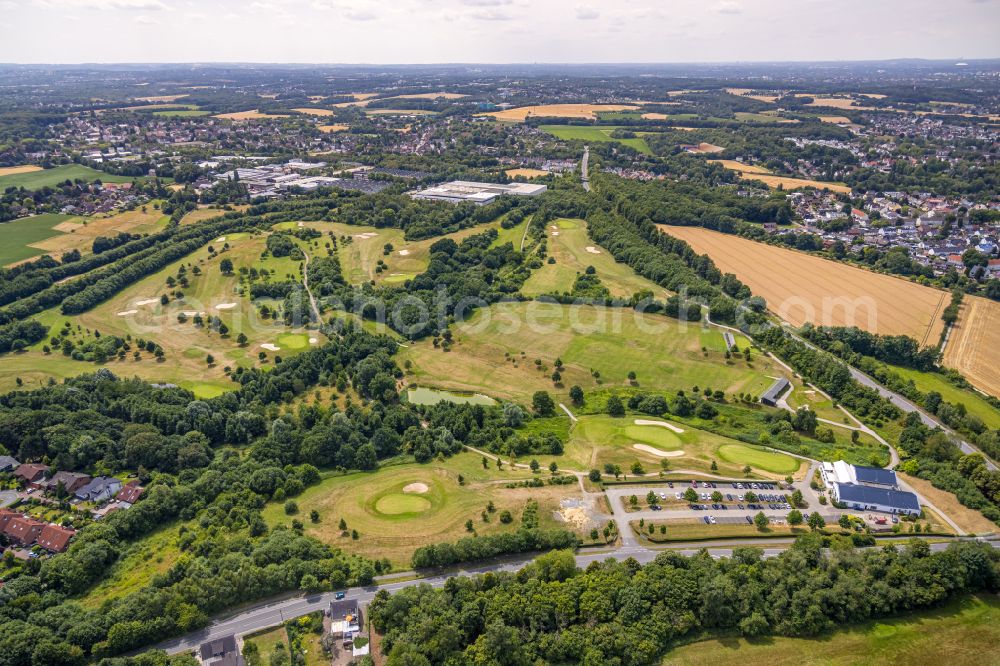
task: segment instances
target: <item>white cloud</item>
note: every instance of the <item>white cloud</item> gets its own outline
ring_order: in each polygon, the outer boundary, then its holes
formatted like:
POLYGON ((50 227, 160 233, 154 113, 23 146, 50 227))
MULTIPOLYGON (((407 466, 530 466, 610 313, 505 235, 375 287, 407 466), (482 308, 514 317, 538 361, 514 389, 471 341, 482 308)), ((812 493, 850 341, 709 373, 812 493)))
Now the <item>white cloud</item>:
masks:
POLYGON ((742 7, 734 0, 724 0, 716 5, 715 9, 718 13, 725 14, 740 14, 742 11, 742 7))
POLYGON ((370 11, 364 10, 349 10, 344 12, 345 19, 346 18, 353 21, 363 22, 372 21, 378 19, 378 15, 370 11))
POLYGON ((462 0, 462 4, 475 7, 496 7, 510 5, 513 0, 462 0))
POLYGON ((48 9, 64 9, 68 7, 74 8, 100 10, 125 10, 148 11, 162 11, 170 8, 160 0, 34 0, 34 4, 40 7, 48 9))
POLYGON ((591 7, 585 5, 581 5, 576 7, 576 18, 580 20, 594 20, 600 18, 600 13, 591 7))
POLYGON ((148 16, 144 15, 140 15, 133 19, 134 23, 141 25, 158 25, 159 21, 148 16))
POLYGON ((509 21, 514 19, 509 13, 492 10, 485 10, 483 11, 478 11, 470 13, 470 17, 477 20, 486 21, 509 21))

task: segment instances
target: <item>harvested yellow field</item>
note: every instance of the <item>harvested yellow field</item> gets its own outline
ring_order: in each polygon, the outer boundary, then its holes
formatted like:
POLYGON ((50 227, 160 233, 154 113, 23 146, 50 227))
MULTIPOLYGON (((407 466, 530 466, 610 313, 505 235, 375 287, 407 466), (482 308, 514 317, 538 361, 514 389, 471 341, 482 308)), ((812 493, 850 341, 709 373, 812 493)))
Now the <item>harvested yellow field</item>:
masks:
POLYGON ((35 172, 43 170, 41 166, 33 165, 19 165, 21 166, 5 167, 0 167, 0 177, 10 175, 35 172))
POLYGON ((735 160, 716 159, 707 161, 719 164, 728 169, 747 173, 762 174, 766 174, 770 172, 767 169, 759 166, 746 164, 735 160))
POLYGON ((966 296, 963 300, 959 319, 952 329, 944 351, 943 364, 959 371, 978 389, 1000 398, 1000 374, 997 370, 1000 365, 1000 303, 980 297, 966 296))
POLYGON ((220 114, 211 117, 215 118, 238 121, 265 119, 287 118, 287 115, 262 113, 255 109, 248 111, 220 114))
POLYGON ((190 96, 187 94, 177 94, 173 95, 152 96, 135 98, 135 101, 144 102, 171 102, 190 96))
POLYGON ((530 168, 518 168, 516 169, 510 169, 505 172, 507 176, 512 178, 520 176, 530 179, 549 175, 549 172, 543 170, 530 168))
POLYGON ((852 122, 850 118, 844 116, 826 115, 822 115, 817 118, 822 122, 834 124, 849 124, 852 122))
POLYGON ((875 110, 875 107, 864 106, 858 105, 855 100, 847 97, 815 96, 805 94, 798 94, 797 97, 813 97, 812 101, 805 106, 814 107, 825 107, 842 109, 863 110, 875 110))
POLYGON ((294 108, 291 110, 299 113, 308 115, 321 116, 330 116, 334 114, 332 110, 320 108, 294 108))
POLYGON ((843 184, 776 175, 771 174, 768 170, 760 166, 744 164, 734 160, 710 160, 711 162, 718 163, 728 169, 738 171, 742 179, 749 180, 757 180, 763 182, 769 187, 773 189, 780 187, 785 190, 790 190, 805 187, 812 187, 818 189, 824 189, 840 193, 850 193, 852 188, 843 184))
POLYGON ((318 128, 321 132, 328 133, 332 133, 345 131, 349 129, 349 125, 339 124, 332 124, 330 125, 326 125, 318 126, 318 128))
POLYGON ((548 105, 528 106, 481 114, 503 121, 514 122, 522 122, 529 117, 554 117, 588 119, 596 119, 596 113, 606 112, 630 111, 639 108, 634 105, 608 104, 552 104, 548 105))
POLYGON ((642 114, 641 118, 648 120, 667 120, 669 116, 667 114, 652 112, 642 114))
POLYGON ((89 253, 95 237, 100 236, 110 237, 122 232, 131 233, 149 233, 157 231, 165 226, 167 218, 162 212, 149 206, 145 213, 140 209, 124 212, 107 217, 73 218, 62 222, 53 228, 59 234, 29 245, 55 255, 74 249, 89 253))
POLYGON ((956 523, 964 531, 971 534, 983 534, 997 531, 997 525, 975 510, 966 507, 959 502, 954 494, 936 488, 929 481, 905 474, 900 474, 906 483, 927 499, 956 523))
POLYGON ((753 89, 745 88, 726 88, 725 91, 730 94, 769 103, 773 103, 778 99, 778 95, 754 95, 749 93, 753 92, 753 89))
POLYGON ((944 326, 940 316, 950 297, 947 292, 920 285, 895 277, 876 273, 804 253, 702 228, 660 225, 661 230, 690 244, 696 252, 708 255, 723 272, 736 274, 754 293, 766 299, 769 310, 796 327, 810 321, 816 325, 853 326, 872 332, 913 337, 924 345, 935 345, 944 326))
POLYGON ((705 142, 701 142, 697 146, 687 149, 687 152, 697 154, 707 154, 723 152, 726 148, 705 142))

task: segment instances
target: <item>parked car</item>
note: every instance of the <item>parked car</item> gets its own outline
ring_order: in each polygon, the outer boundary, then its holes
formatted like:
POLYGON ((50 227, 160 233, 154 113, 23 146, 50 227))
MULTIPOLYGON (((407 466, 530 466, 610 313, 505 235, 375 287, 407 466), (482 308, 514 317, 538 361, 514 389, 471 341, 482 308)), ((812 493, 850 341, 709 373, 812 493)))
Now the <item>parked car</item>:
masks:
POLYGON ((709 519, 711 524, 716 524, 716 519, 712 516, 708 516, 709 519))
POLYGON ((335 599, 338 600, 343 600, 346 596, 345 592, 341 591, 339 591, 335 593, 335 599))
POLYGON ((707 524, 709 524, 710 523, 709 518, 710 517, 707 516, 703 517, 703 521, 707 524))

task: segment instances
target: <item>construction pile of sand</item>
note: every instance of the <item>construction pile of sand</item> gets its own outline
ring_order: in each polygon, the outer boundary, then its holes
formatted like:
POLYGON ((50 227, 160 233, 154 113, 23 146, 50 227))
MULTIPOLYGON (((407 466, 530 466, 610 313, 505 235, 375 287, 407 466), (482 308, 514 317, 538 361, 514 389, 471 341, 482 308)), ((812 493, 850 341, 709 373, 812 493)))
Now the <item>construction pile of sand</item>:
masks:
POLYGON ((590 525, 591 521, 585 509, 578 507, 560 509, 558 513, 564 522, 571 524, 577 529, 581 530, 590 525))

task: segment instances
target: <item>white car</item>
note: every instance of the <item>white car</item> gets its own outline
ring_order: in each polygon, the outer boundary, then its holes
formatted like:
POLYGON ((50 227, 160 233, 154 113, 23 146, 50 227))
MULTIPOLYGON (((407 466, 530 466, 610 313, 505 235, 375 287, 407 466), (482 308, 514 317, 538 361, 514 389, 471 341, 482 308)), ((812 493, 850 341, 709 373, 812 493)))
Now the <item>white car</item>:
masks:
POLYGON ((716 519, 713 517, 715 516, 709 516, 709 520, 711 524, 716 524, 716 519))

